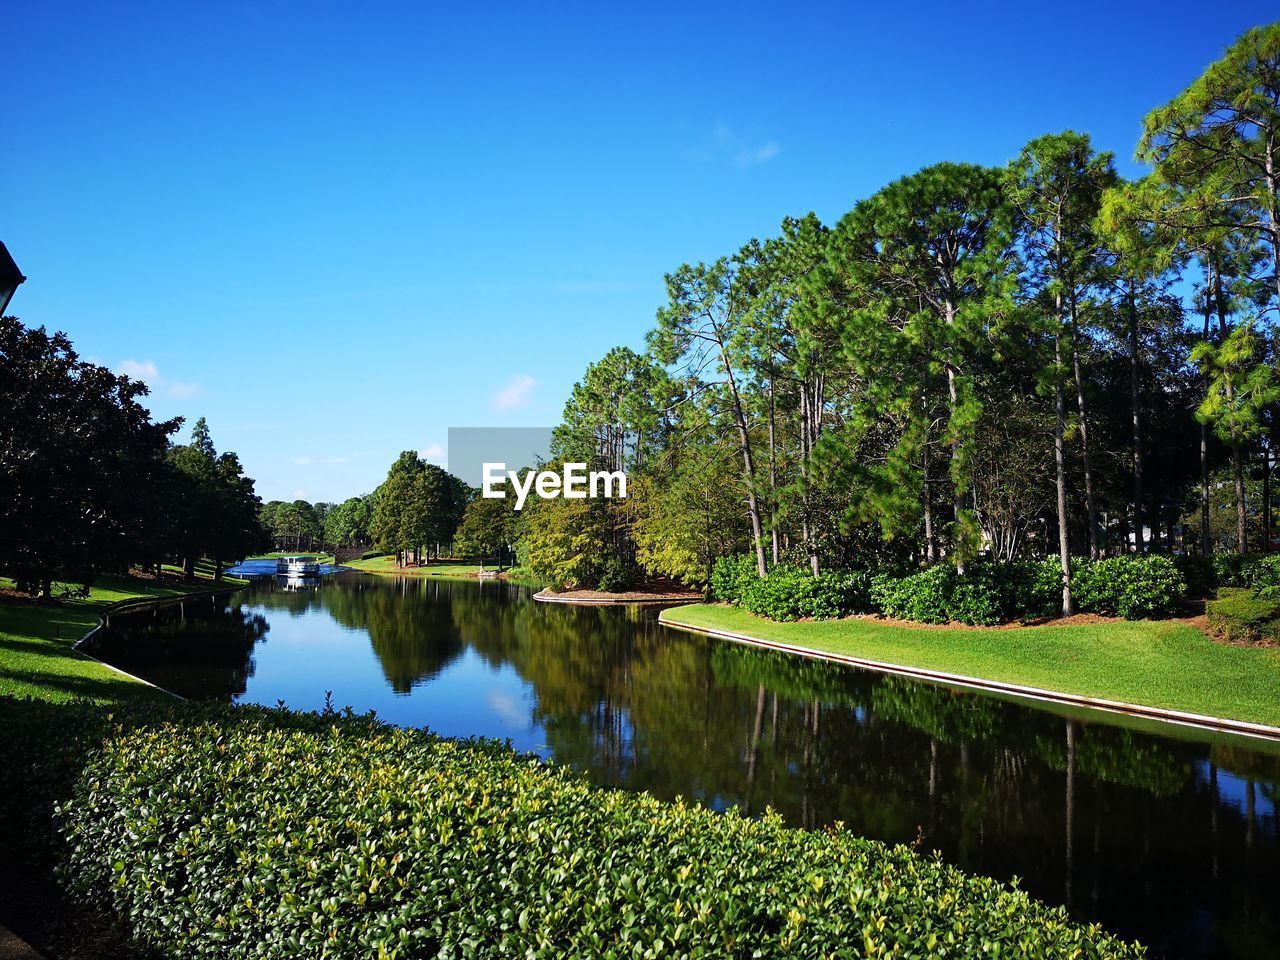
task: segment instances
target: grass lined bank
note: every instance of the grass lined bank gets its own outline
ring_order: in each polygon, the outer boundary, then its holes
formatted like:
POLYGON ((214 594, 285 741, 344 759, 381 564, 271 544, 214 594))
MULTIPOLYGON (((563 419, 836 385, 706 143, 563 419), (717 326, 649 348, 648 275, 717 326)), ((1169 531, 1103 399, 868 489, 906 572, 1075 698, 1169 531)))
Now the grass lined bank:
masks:
MULTIPOLYGON (((175 579, 159 581, 135 577, 103 576, 84 599, 67 599, 48 604, 19 597, 0 596, 0 694, 54 701, 65 701, 83 697, 105 704, 164 695, 72 650, 72 646, 97 624, 102 613, 115 602, 142 597, 174 597, 197 590, 206 590, 213 586, 211 577, 198 573, 194 584, 175 579)), ((0 577, 0 590, 12 591, 13 581, 0 577)), ((226 577, 223 582, 231 588, 246 582, 226 577)))
POLYGON ((1280 727, 1280 648, 1231 646, 1215 642, 1200 631, 1179 621, 1144 621, 995 628, 911 627, 864 618, 780 623, 762 619, 732 606, 701 604, 663 610, 661 620, 670 625, 728 631, 763 640, 784 643, 813 650, 1099 698, 1280 727))
MULTIPOLYGON (((387 554, 361 560, 350 561, 345 566, 366 572, 404 576, 457 577, 475 577, 482 568, 477 564, 458 561, 440 561, 419 566, 397 567, 395 554, 387 554)), ((490 565, 483 568, 488 572, 497 571, 496 565, 490 565)))

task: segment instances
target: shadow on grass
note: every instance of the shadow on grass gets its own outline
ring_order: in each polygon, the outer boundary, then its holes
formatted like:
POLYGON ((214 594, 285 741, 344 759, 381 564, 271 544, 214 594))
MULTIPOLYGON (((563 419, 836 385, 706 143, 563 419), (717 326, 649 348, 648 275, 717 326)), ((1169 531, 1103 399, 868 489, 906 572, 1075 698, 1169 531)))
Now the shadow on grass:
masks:
MULTIPOLYGON (((6 695, 7 690, 21 691, 16 695, 47 698, 62 701, 88 699, 105 705, 149 700, 154 701, 171 699, 169 693, 116 675, 94 676, 83 674, 53 673, 45 671, 16 669, 0 667, 0 695, 6 695)), ((55 657, 59 654, 38 653, 34 656, 55 657)), ((77 657, 75 662, 89 665, 92 661, 84 661, 77 657)))
POLYGON ((314 730, 337 721, 356 736, 382 726, 371 717, 308 714, 258 707, 236 707, 226 704, 181 702, 157 691, 127 681, 9 671, 0 671, 0 683, 9 678, 39 686, 66 698, 61 702, 0 694, 0 921, 54 960, 125 960, 138 955, 128 946, 127 934, 107 912, 67 895, 57 869, 66 856, 56 814, 57 805, 73 802, 81 775, 107 738, 153 724, 218 724, 230 728, 244 723, 264 724, 283 729, 314 730), (85 696, 113 702, 95 704, 85 696))

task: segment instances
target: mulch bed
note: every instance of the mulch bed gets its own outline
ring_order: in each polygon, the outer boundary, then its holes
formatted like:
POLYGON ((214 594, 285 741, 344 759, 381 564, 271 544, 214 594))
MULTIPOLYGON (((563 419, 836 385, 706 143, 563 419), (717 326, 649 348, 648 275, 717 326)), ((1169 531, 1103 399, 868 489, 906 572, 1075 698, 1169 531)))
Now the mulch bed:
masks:
POLYGON ((51 960, 129 960, 132 956, 122 932, 105 913, 85 908, 69 900, 47 868, 35 867, 0 855, 0 922, 51 960))
POLYGON ((570 590, 559 592, 548 590, 543 591, 543 595, 557 600, 572 601, 614 602, 622 603, 633 602, 678 602, 701 601, 704 597, 703 593, 671 580, 656 579, 647 581, 632 590, 617 592, 594 590, 570 590))

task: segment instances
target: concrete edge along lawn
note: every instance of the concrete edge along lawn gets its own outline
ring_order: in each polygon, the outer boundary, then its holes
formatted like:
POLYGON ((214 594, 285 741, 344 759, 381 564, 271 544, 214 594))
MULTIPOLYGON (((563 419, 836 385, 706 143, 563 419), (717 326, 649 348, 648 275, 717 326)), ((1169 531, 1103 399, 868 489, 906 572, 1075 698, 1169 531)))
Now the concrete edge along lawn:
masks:
MULTIPOLYGON (((19 597, 0 596, 0 695, 27 696, 58 703, 85 697, 103 704, 168 696, 161 691, 73 650, 73 645, 97 625, 101 616, 113 605, 121 601, 147 597, 179 597, 195 592, 207 592, 213 584, 211 578, 198 576, 193 584, 176 579, 159 582, 138 577, 111 576, 101 578, 86 599, 68 599, 43 604, 19 597)), ((244 585, 245 581, 225 577, 223 582, 229 590, 244 585)), ((0 589, 12 589, 12 582, 0 577, 0 589)))
POLYGON ((790 650, 902 673, 949 675, 925 678, 1034 697, 1048 696, 1064 703, 1142 713, 1174 721, 1280 739, 1280 648, 1223 645, 1182 621, 1113 621, 1020 627, 982 628, 912 627, 865 617, 828 621, 772 622, 727 605, 700 604, 663 610, 660 620, 667 625, 759 645, 797 648, 790 650))

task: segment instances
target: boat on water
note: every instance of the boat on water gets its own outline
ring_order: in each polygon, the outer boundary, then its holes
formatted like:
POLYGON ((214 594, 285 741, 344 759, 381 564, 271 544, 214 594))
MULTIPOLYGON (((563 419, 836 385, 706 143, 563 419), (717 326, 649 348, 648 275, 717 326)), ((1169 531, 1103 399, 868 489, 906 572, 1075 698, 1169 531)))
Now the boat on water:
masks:
POLYGON ((299 555, 297 556, 283 556, 278 558, 276 570, 277 575, 293 578, 308 577, 318 577, 322 571, 318 558, 313 556, 299 555))

